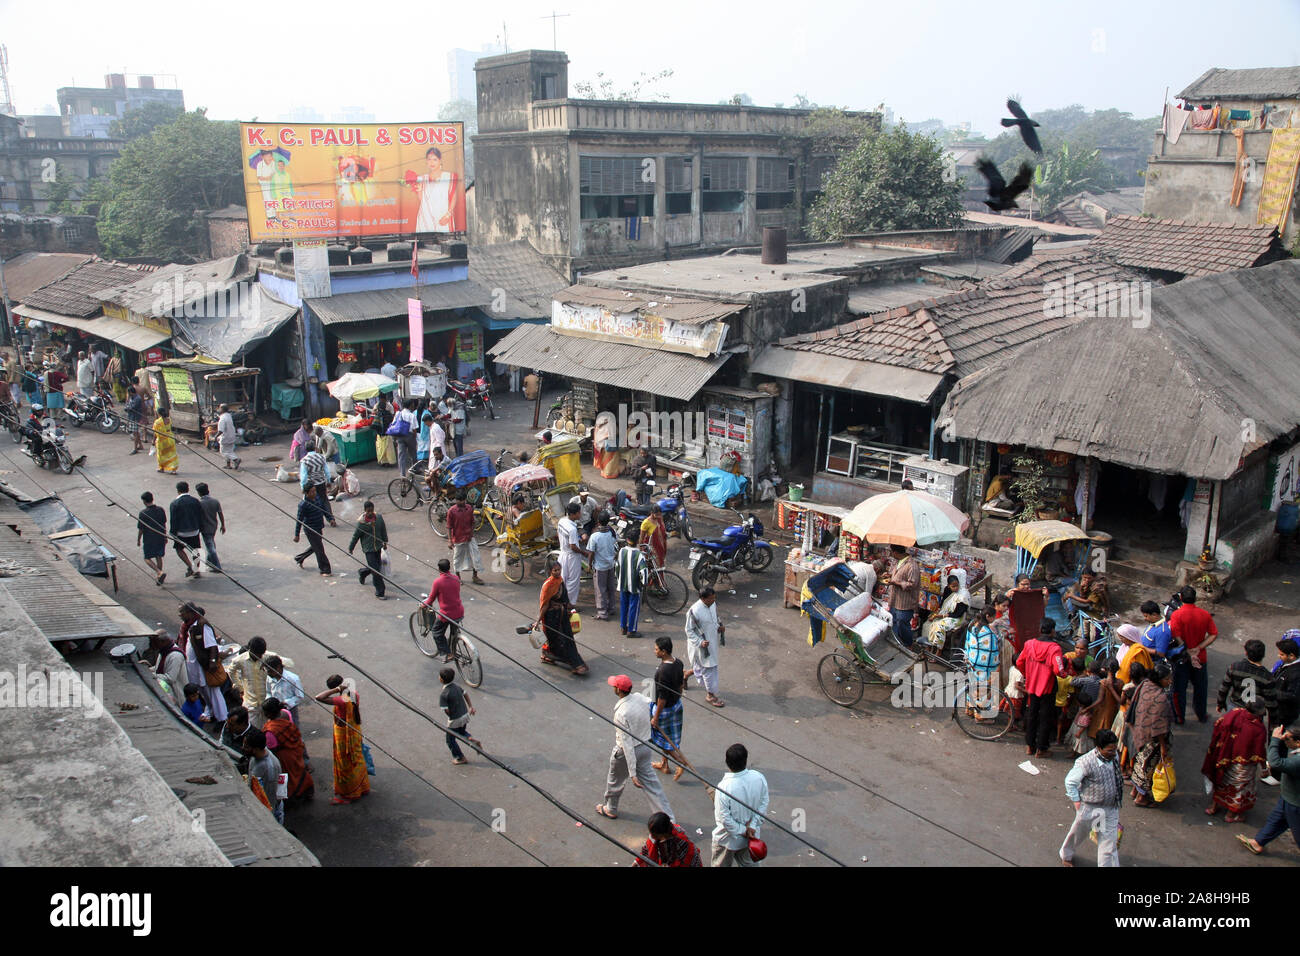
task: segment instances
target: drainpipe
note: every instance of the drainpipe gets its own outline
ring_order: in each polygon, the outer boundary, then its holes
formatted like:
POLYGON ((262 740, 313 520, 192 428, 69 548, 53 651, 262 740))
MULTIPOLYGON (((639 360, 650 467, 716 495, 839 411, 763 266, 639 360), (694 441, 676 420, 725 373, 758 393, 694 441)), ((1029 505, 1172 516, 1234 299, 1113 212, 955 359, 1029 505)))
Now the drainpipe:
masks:
MULTIPOLYGON (((813 466, 814 474, 818 469, 818 463, 816 460, 816 450, 820 445, 820 439, 824 415, 825 395, 825 391, 818 389, 819 403, 817 427, 814 440, 814 457, 813 466)), ((793 449, 791 456, 793 464, 793 449)))

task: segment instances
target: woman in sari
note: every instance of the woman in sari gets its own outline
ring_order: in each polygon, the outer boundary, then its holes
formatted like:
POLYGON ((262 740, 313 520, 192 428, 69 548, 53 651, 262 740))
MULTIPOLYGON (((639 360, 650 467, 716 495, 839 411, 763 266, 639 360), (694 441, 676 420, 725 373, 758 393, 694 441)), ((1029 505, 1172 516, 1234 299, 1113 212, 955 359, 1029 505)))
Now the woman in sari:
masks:
POLYGON ((333 772, 335 796, 331 800, 332 805, 347 804, 369 793, 370 788, 363 750, 363 740, 359 710, 359 696, 352 678, 345 679, 338 675, 331 675, 326 681, 327 689, 316 696, 316 700, 328 703, 334 708, 333 741, 333 772))
POLYGON ((1001 638, 991 625, 998 613, 993 605, 987 605, 980 611, 975 624, 967 630, 964 650, 972 693, 968 701, 968 708, 988 713, 987 717, 976 716, 977 721, 991 719, 998 703, 997 689, 1001 686, 1000 680, 1001 638))
POLYGON ((541 659, 543 663, 562 664, 569 667, 576 676, 588 674, 588 669, 579 653, 573 635, 571 620, 572 607, 562 583, 555 591, 541 617, 541 622, 546 643, 541 648, 541 659))
POLYGON ((548 568, 548 577, 544 579, 539 598, 539 613, 537 621, 538 625, 542 623, 548 608, 555 597, 563 589, 562 570, 558 562, 552 561, 548 568))
POLYGON ((1161 763, 1170 760, 1171 746, 1170 734, 1172 709, 1167 690, 1171 683, 1172 671, 1168 664, 1162 661, 1146 677, 1144 682, 1137 688, 1132 706, 1134 710, 1131 745, 1134 756, 1132 779, 1134 801, 1137 806, 1147 807, 1156 806, 1152 791, 1155 772, 1161 763))
POLYGON ((1102 662, 1103 672, 1096 705, 1093 710, 1088 728, 1088 736, 1094 740, 1101 729, 1112 729, 1121 704, 1123 685, 1116 676, 1118 667, 1113 661, 1102 662))
POLYGON ((1267 736, 1263 720, 1266 709, 1258 699, 1243 707, 1234 709, 1219 718, 1214 725, 1211 741, 1202 766, 1202 773, 1212 784, 1211 801, 1204 813, 1214 816, 1221 806, 1228 810, 1225 819, 1228 823, 1243 822, 1246 814, 1255 804, 1261 767, 1265 767, 1267 736))
POLYGON ((299 462, 314 446, 311 422, 304 418, 293 435, 289 456, 292 462, 299 462))
POLYGON ((263 702, 262 711, 265 718, 263 729, 267 736, 267 746, 275 754, 288 778, 288 799, 311 798, 314 794, 314 782, 306 764, 305 747, 301 733, 292 721, 290 713, 283 706, 279 699, 272 697, 263 702))
POLYGON ((667 539, 667 533, 663 514, 656 505, 652 504, 650 512, 640 525, 639 545, 649 545, 655 557, 655 563, 657 567, 664 567, 666 559, 667 539))
POLYGON ((1117 676, 1122 684, 1139 683, 1132 675, 1133 664, 1141 664, 1145 672, 1150 672, 1154 666, 1154 661, 1149 651, 1141 642, 1141 631, 1133 624, 1124 624, 1117 629, 1116 633, 1122 643, 1119 653, 1119 668, 1117 676))
POLYGON ((922 638, 937 650, 943 648, 951 634, 963 624, 972 599, 966 587, 966 570, 956 567, 947 577, 947 590, 938 614, 926 621, 922 629, 922 638))
POLYGON ((155 436, 156 456, 159 473, 176 474, 178 469, 178 459, 177 448, 167 412, 160 412, 153 425, 155 436))

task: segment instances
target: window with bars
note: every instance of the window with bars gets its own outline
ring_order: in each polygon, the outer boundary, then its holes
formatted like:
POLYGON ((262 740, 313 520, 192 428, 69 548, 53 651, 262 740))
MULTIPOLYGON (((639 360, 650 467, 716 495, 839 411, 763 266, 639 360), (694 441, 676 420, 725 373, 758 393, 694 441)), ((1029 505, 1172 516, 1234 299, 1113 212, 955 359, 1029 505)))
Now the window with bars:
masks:
POLYGON ((689 214, 692 210, 692 199, 694 166, 692 157, 669 157, 665 164, 665 191, 666 211, 668 215, 689 214))
POLYGON ((61 229, 62 240, 66 243, 74 242, 81 239, 81 230, 79 225, 64 225, 61 229))
POLYGON ((796 163, 792 160, 781 158, 758 158, 757 163, 757 176, 755 202, 756 208, 760 210, 781 209, 794 204, 794 193, 796 182, 796 163))
POLYGON ((580 215, 582 219, 654 217, 654 202, 655 182, 645 180, 643 173, 645 156, 613 157, 581 156, 580 161, 580 215))
POLYGON ((743 212, 747 177, 747 160, 742 157, 712 157, 704 159, 702 167, 702 208, 704 212, 743 212))

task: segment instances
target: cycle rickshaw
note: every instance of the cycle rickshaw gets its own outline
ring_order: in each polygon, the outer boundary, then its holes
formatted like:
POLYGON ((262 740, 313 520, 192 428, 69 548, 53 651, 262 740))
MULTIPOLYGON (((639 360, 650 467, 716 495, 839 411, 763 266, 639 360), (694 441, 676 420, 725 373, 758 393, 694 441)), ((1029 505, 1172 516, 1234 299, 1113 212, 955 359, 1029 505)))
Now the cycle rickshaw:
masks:
POLYGON ((491 506, 501 510, 501 494, 490 480, 497 474, 493 461, 486 451, 478 450, 451 460, 441 469, 433 474, 433 498, 428 507, 428 519, 435 533, 442 537, 447 537, 446 515, 458 492, 465 491, 467 502, 475 509, 474 530, 477 536, 485 526, 483 507, 491 506))

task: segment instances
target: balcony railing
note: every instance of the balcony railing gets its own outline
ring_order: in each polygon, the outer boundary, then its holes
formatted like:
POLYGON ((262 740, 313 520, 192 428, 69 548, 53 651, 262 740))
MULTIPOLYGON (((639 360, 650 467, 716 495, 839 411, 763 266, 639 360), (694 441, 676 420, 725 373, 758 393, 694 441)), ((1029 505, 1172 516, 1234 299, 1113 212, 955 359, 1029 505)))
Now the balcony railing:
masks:
POLYGON ((810 111, 718 105, 653 103, 562 99, 531 103, 530 131, 562 130, 615 130, 631 132, 680 133, 793 134, 803 130, 810 111))

